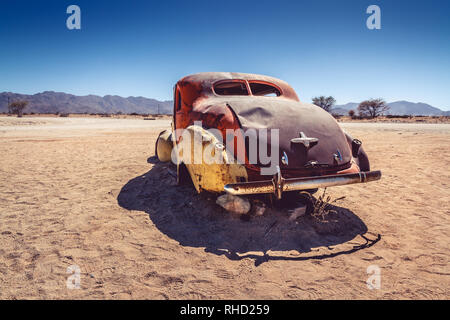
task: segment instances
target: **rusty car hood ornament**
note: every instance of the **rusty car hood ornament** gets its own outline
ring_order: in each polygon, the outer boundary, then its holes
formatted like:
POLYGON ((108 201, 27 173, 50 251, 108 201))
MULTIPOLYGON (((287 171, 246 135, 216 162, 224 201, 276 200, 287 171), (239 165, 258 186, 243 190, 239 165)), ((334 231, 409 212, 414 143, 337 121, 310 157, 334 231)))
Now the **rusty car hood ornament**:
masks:
POLYGON ((319 139, 317 138, 307 137, 305 133, 304 132, 300 132, 300 137, 291 139, 291 143, 302 144, 307 149, 308 149, 314 146, 318 143, 319 139))

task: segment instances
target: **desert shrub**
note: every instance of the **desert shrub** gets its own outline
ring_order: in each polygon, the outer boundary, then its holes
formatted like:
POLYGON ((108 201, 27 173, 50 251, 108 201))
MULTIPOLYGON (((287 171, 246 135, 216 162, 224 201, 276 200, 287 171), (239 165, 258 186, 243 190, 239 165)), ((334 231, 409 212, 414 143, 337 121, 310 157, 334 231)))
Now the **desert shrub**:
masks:
POLYGON ((321 97, 316 97, 312 98, 312 103, 320 107, 325 110, 325 111, 330 112, 332 108, 336 101, 332 96, 324 97, 326 96, 319 96, 321 97))
POLYGON ((330 195, 327 194, 327 188, 324 188, 323 192, 319 195, 316 200, 310 193, 306 192, 302 192, 301 194, 309 198, 313 204, 312 210, 311 212, 311 216, 319 220, 324 221, 329 213, 337 213, 332 207, 333 204, 341 200, 345 199, 345 196, 334 199, 332 199, 330 195))
POLYGON ((390 118, 388 119, 395 118, 401 118, 403 119, 408 118, 412 118, 412 116, 410 115, 386 115, 386 118, 390 118))
POLYGON ((355 115, 355 111, 353 110, 349 110, 348 113, 348 114, 352 119, 355 115))
POLYGON ((374 118, 375 118, 381 115, 390 109, 389 107, 383 99, 379 98, 378 99, 374 99, 366 100, 360 103, 358 107, 358 112, 361 117, 374 118))
POLYGON ((342 115, 334 113, 332 113, 332 115, 335 119, 339 119, 343 116, 342 115))
POLYGON ((69 114, 67 113, 61 113, 60 112, 59 117, 69 117, 69 114))
POLYGON ((28 101, 22 100, 17 100, 19 101, 15 101, 11 102, 8 106, 8 109, 10 114, 17 114, 18 117, 22 117, 23 113, 23 111, 26 107, 28 105, 28 101))

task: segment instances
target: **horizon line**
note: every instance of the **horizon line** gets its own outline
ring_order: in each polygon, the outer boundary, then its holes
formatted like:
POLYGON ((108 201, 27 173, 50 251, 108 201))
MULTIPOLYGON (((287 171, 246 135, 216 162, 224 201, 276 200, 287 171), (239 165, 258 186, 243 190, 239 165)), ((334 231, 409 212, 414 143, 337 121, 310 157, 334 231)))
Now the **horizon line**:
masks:
MULTIPOLYGON (((123 98, 142 98, 155 100, 159 102, 173 102, 173 99, 167 100, 161 100, 154 98, 143 96, 128 96, 126 97, 121 95, 115 94, 105 94, 107 95, 91 94, 79 95, 61 91, 45 90, 40 92, 32 93, 23 93, 8 91, 1 91, 0 94, 9 93, 13 94, 28 95, 35 95, 48 92, 55 93, 61 93, 75 96, 80 97, 95 96, 99 97, 104 98, 108 96, 115 96, 123 98)), ((401 100, 397 100, 389 102, 385 102, 388 104, 398 102, 405 102, 417 104, 422 103, 438 109, 442 111, 450 111, 450 107, 445 108, 439 107, 434 106, 426 102, 418 101, 419 102, 414 102, 402 99, 401 100)), ((353 103, 357 104, 361 102, 355 102, 351 101, 350 102, 335 104, 334 106, 342 106, 353 103)), ((300 99, 301 102, 305 100, 300 99)))

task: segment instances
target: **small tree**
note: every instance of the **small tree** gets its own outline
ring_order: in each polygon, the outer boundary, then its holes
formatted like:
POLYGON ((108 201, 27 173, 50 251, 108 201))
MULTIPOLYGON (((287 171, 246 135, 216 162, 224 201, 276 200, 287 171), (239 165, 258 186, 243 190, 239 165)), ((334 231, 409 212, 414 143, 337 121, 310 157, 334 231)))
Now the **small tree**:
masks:
POLYGON ((17 114, 18 117, 22 117, 23 113, 23 111, 26 107, 28 105, 28 101, 13 101, 15 102, 11 102, 8 106, 9 110, 9 113, 13 114, 17 114))
POLYGON ((327 97, 323 96, 319 96, 321 97, 314 97, 312 100, 313 104, 314 104, 322 108, 328 112, 330 112, 332 108, 336 101, 332 96, 327 97))
POLYGON ((354 110, 350 110, 349 109, 348 114, 352 119, 354 117, 355 113, 355 111, 354 110))
POLYGON ((361 102, 358 107, 358 112, 360 116, 365 117, 375 118, 381 115, 385 112, 389 110, 389 107, 383 99, 379 98, 377 99, 372 99, 361 102))

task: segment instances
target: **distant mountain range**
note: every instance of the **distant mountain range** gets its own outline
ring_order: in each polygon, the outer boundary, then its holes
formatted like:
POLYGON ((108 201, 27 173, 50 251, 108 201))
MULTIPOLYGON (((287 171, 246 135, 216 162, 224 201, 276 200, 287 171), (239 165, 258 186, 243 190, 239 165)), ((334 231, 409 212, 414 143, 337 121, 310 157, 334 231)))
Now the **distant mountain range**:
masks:
POLYGON ((25 100, 30 102, 24 112, 28 113, 32 112, 37 113, 107 113, 112 114, 120 112, 124 113, 153 114, 171 114, 173 109, 173 101, 162 101, 141 97, 128 97, 126 98, 114 95, 107 95, 103 97, 95 95, 79 96, 60 92, 47 91, 31 95, 6 92, 0 93, 0 112, 8 112, 8 101, 25 100))
MULTIPOLYGON (((450 116, 450 111, 444 111, 440 109, 425 103, 416 103, 405 101, 398 101, 389 103, 387 104, 390 108, 386 114, 393 115, 412 115, 435 116, 439 116, 443 115, 450 116)), ((343 105, 335 105, 333 109, 332 108, 332 113, 343 115, 347 115, 349 110, 354 110, 357 114, 357 110, 359 103, 355 103, 351 102, 343 105)))
MULTIPOLYGON (((25 112, 44 113, 107 113, 112 114, 120 112, 122 113, 155 114, 171 114, 173 109, 173 101, 160 101, 153 99, 142 97, 128 97, 126 98, 115 95, 107 95, 103 97, 95 95, 79 96, 60 92, 47 91, 31 95, 6 92, 0 93, 0 112, 8 112, 8 101, 25 100, 29 102, 25 112)), ((396 115, 418 115, 433 116, 445 115, 450 116, 450 111, 443 111, 440 109, 424 103, 416 103, 405 101, 388 102, 390 109, 387 114, 396 115)), ((335 105, 331 112, 337 114, 347 115, 349 110, 357 111, 358 103, 351 102, 343 105, 335 105)))

